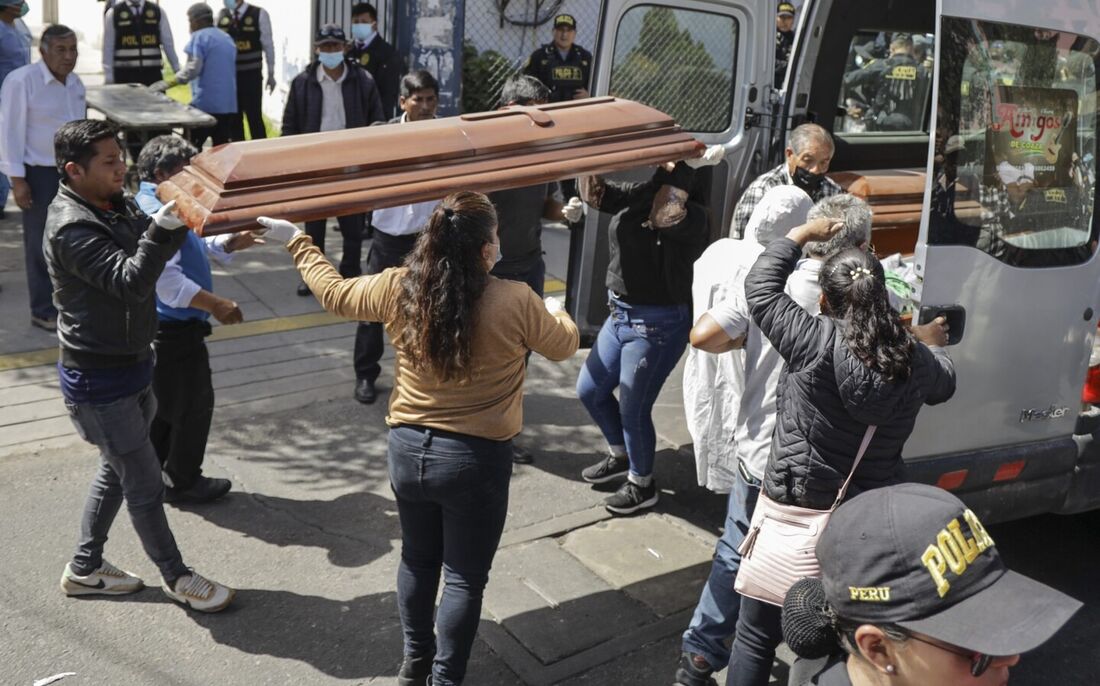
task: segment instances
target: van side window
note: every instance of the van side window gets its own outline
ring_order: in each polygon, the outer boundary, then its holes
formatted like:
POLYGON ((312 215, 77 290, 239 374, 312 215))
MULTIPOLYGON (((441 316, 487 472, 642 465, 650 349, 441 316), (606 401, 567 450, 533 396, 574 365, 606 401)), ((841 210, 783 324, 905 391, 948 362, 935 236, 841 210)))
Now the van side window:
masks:
POLYGON ((1065 266, 1087 262, 1095 248, 1094 212, 1096 171, 1096 62, 1100 47, 1095 40, 1074 34, 998 23, 944 17, 943 24, 933 177, 928 244, 973 246, 1006 263, 1023 267, 1065 266))
POLYGON ((934 35, 927 34, 866 30, 859 30, 852 39, 837 107, 845 112, 838 129, 845 133, 892 132, 922 132, 927 130, 925 123, 929 110, 934 52, 934 35))
POLYGON ((706 12, 679 9, 658 5, 639 5, 630 9, 622 16, 616 34, 609 91, 610 95, 637 101, 669 114, 687 131, 706 133, 722 132, 730 127, 733 108, 733 93, 738 37, 738 23, 733 17, 706 12))

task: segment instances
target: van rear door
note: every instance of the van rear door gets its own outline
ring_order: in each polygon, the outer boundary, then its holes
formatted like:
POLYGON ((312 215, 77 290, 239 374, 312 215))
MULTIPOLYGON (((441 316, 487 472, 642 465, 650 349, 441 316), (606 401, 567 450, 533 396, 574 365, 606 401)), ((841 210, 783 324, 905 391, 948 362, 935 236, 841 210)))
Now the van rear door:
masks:
MULTIPOLYGON (((916 259, 922 282, 920 297, 922 322, 944 312, 952 326, 950 353, 957 367, 958 391, 948 404, 924 409, 905 453, 910 458, 976 453, 997 459, 1013 448, 1026 461, 1046 454, 1073 465, 1072 436, 1097 319, 1100 260, 1096 260, 1096 70, 1100 19, 1082 3, 1057 0, 940 0, 938 4, 933 123, 925 202, 916 259)), ((1018 468, 985 474, 986 479, 1015 478, 1018 468)))
MULTIPOLYGON (((726 148, 726 160, 713 169, 711 239, 726 235, 735 202, 741 191, 763 168, 769 130, 746 125, 746 109, 766 110, 767 90, 771 87, 774 58, 774 8, 746 0, 604 0, 592 95, 611 95, 641 102, 669 114, 687 131, 706 144, 723 144, 726 148)), ((583 225, 573 234, 570 252, 568 307, 585 337, 595 336, 607 315, 606 269, 608 262, 607 229, 610 216, 590 210, 583 225)), ((652 175, 652 167, 608 176, 613 179, 642 180, 652 175)))

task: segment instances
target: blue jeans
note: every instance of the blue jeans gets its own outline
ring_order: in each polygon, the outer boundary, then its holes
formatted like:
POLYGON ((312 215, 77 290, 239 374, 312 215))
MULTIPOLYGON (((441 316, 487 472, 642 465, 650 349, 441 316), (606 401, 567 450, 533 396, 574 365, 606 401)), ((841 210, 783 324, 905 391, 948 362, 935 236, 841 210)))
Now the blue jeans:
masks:
POLYGON ((727 675, 726 686, 767 686, 770 680, 776 649, 783 640, 781 624, 781 607, 743 596, 727 675))
POLYGON ((684 651, 703 656, 715 671, 728 664, 731 654, 726 642, 734 635, 742 597, 733 589, 741 558, 738 549, 746 536, 760 491, 760 482, 751 476, 748 482, 740 469, 729 495, 724 533, 717 542, 709 578, 703 590, 688 629, 683 636, 682 647, 684 651))
POLYGON ((610 445, 626 447, 632 474, 645 477, 653 473, 656 436, 650 412, 663 384, 676 365, 688 342, 691 325, 690 307, 686 305, 658 306, 628 304, 611 295, 609 301, 610 315, 603 325, 577 380, 577 394, 610 445), (619 387, 619 400, 612 394, 619 387))
POLYGON ((59 188, 60 175, 55 167, 37 166, 26 166, 25 171, 25 179, 30 188, 32 199, 32 208, 23 211, 23 240, 25 256, 25 267, 27 279, 31 312, 33 316, 50 320, 58 315, 52 301, 52 287, 43 250, 43 242, 48 208, 59 188))
POLYGON ((10 179, 4 174, 0 173, 0 210, 2 210, 6 204, 10 193, 11 187, 10 179))
POLYGON ((397 580, 398 602, 404 635, 404 655, 417 658, 434 652, 433 683, 437 686, 461 685, 479 622, 483 593, 506 519, 512 463, 512 441, 496 441, 421 427, 401 426, 390 429, 388 444, 389 472, 402 530, 402 548, 397 580), (433 617, 441 570, 445 585, 434 622, 433 617))
POLYGON ((163 578, 170 583, 180 576, 189 573, 176 544, 163 509, 163 485, 160 462, 149 438, 149 428, 156 412, 156 398, 148 387, 138 393, 109 403, 66 403, 72 422, 83 439, 99 448, 101 459, 99 469, 92 483, 82 516, 80 538, 72 563, 73 570, 79 574, 90 573, 102 565, 104 544, 121 504, 125 500, 133 526, 147 555, 157 566, 163 578))

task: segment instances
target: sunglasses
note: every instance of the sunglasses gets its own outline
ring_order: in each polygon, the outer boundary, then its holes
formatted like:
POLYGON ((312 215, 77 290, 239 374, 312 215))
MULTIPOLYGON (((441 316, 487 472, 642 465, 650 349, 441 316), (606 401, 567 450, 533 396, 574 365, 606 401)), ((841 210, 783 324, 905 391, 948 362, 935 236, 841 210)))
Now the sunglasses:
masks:
POLYGON ((929 645, 962 657, 968 658, 971 662, 971 667, 970 672, 973 677, 979 677, 987 671, 993 661, 994 656, 968 650, 954 646, 923 638, 910 633, 908 637, 913 640, 929 645))

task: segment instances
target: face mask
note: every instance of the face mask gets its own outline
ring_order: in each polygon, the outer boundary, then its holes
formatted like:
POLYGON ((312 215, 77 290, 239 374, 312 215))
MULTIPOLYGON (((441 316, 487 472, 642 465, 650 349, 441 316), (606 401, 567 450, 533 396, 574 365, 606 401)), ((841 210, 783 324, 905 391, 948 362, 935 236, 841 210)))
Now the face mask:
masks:
POLYGON ((371 39, 375 34, 375 30, 372 24, 357 23, 351 25, 352 35, 357 41, 365 42, 371 39))
POLYGON ((29 3, 23 2, 20 9, 19 17, 22 17, 28 14, 30 10, 29 3))
POLYGON ((814 173, 802 167, 796 167, 793 177, 794 184, 808 193, 813 193, 820 189, 825 177, 825 174, 814 173))
POLYGON ((341 52, 320 52, 318 55, 319 60, 323 66, 329 69, 335 69, 343 63, 344 59, 344 54, 341 52))

